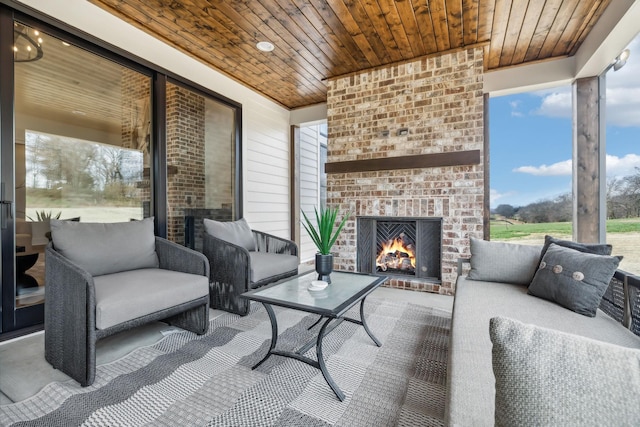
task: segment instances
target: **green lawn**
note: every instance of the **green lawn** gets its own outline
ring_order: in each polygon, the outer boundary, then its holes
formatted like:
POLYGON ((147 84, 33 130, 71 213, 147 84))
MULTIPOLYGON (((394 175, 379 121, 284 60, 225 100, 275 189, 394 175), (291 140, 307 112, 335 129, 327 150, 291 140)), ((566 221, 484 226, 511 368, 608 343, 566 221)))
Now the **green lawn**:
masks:
MULTIPOLYGON (((570 222, 547 223, 527 224, 510 224, 504 221, 492 221, 490 231, 491 240, 499 240, 525 238, 534 234, 568 235, 569 237, 572 233, 572 226, 570 222)), ((640 218, 633 218, 629 219, 607 220, 607 233, 615 233, 636 232, 640 232, 640 218)))

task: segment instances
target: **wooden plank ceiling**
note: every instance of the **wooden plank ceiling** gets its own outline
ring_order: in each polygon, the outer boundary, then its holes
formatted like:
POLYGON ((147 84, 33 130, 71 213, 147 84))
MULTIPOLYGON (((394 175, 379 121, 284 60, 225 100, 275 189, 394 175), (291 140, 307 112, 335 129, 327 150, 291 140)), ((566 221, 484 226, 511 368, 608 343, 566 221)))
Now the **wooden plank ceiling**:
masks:
POLYGON ((573 55, 611 0, 279 0, 88 0, 100 7, 199 60, 217 69, 288 108, 308 106, 326 101, 326 79, 362 70, 480 44, 485 47, 485 68, 489 70, 573 55), (276 49, 268 53, 256 50, 258 41, 270 41, 276 49))

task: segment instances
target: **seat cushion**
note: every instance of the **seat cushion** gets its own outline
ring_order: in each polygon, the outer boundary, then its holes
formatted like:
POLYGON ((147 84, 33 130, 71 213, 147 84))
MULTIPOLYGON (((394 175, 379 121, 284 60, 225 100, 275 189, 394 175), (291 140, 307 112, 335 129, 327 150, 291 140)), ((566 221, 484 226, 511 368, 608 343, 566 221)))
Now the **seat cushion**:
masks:
POLYGON ((209 294, 208 278, 203 276, 155 268, 128 271, 94 277, 96 296, 96 329, 104 329, 152 313, 200 298, 209 294))
POLYGON ((461 275, 456 282, 456 292, 454 303, 449 354, 446 415, 449 425, 470 426, 494 426, 494 407, 495 383, 492 367, 492 345, 489 333, 489 322, 492 317, 500 316, 512 318, 520 321, 630 348, 640 348, 640 338, 598 309, 596 317, 587 317, 566 309, 555 303, 527 294, 527 287, 505 283, 473 281, 461 275))
POLYGON ((54 248, 65 257, 94 276, 109 274, 130 270, 159 267, 159 263, 155 248, 154 219, 150 217, 140 221, 135 221, 115 223, 86 223, 51 219, 51 229, 54 248))
POLYGON ((250 252, 251 265, 250 280, 253 283, 260 282, 271 277, 283 274, 298 269, 298 258, 295 256, 284 254, 279 254, 264 252, 250 252))

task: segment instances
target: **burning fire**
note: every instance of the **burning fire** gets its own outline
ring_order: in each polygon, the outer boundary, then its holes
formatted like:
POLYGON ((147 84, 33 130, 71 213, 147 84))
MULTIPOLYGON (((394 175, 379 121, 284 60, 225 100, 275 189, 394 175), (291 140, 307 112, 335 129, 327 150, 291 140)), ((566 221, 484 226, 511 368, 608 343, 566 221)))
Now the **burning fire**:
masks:
POLYGON ((387 269, 406 270, 415 270, 415 253, 413 245, 410 244, 406 245, 401 236, 392 240, 390 240, 383 244, 380 252, 377 257, 376 262, 377 267, 383 271, 387 271, 387 269))

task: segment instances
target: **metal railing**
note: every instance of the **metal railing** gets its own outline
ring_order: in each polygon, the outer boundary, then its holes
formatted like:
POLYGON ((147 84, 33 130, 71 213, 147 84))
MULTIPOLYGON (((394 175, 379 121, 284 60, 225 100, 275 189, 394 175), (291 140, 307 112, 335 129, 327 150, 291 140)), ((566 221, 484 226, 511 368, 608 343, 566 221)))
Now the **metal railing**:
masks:
POLYGON ((600 304, 600 309, 637 335, 640 336, 640 276, 635 275, 621 270, 617 270, 614 275, 607 290, 604 295, 600 304))

